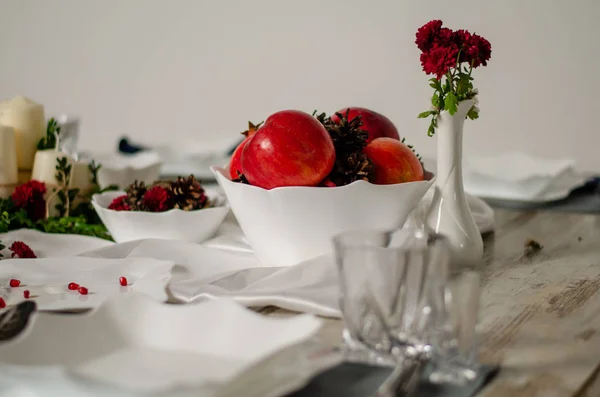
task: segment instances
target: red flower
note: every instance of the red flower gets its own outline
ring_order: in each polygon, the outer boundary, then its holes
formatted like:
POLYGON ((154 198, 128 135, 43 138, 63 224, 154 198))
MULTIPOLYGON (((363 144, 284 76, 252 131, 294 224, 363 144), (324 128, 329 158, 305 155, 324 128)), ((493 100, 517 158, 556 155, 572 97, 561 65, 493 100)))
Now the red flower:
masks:
POLYGON ((481 65, 483 66, 487 66, 487 62, 491 57, 491 45, 489 41, 482 37, 474 33, 465 44, 463 48, 463 52, 465 53, 466 62, 470 63, 475 68, 481 65))
POLYGON ((20 258, 38 258, 28 245, 21 241, 15 241, 9 248, 10 251, 12 251, 12 257, 15 258, 15 257, 20 258))
POLYGON ((448 46, 438 46, 436 45, 431 51, 421 54, 420 60, 423 67, 423 71, 428 74, 435 75, 438 80, 439 80, 448 72, 450 68, 455 67, 457 63, 458 48, 454 45, 448 46))
POLYGON ((151 212, 161 212, 166 211, 170 209, 169 203, 171 198, 169 191, 161 186, 154 186, 147 191, 144 195, 142 199, 142 204, 144 208, 151 212))
POLYGON ((416 38, 415 42, 417 46, 420 50, 424 52, 428 52, 432 47, 436 38, 442 27, 443 22, 440 20, 433 20, 420 27, 416 34, 416 38))
POLYGON ((46 186, 44 183, 34 180, 32 180, 16 187, 11 197, 13 203, 17 208, 26 210, 32 221, 36 221, 45 217, 46 209, 46 203, 44 197, 46 190, 46 186))
POLYGON ((108 209, 118 211, 127 211, 131 210, 130 206, 126 203, 127 195, 122 195, 112 200, 112 201, 108 207, 108 209))

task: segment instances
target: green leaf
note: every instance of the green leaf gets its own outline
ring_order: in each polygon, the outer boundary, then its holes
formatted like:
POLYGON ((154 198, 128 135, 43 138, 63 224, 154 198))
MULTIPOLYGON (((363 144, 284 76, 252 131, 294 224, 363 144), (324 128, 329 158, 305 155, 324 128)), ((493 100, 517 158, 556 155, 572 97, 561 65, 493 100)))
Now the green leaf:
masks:
POLYGON ((60 128, 58 124, 54 118, 48 120, 46 132, 46 136, 39 141, 37 145, 37 150, 55 149, 56 145, 56 135, 60 135, 60 128))
POLYGON ((435 93, 432 98, 431 102, 433 106, 437 109, 439 109, 440 99, 439 95, 436 93, 435 93))
POLYGON ((430 110, 429 111, 421 112, 418 116, 418 118, 426 118, 433 114, 435 112, 430 110))
POLYGON ((436 90, 441 92, 442 90, 442 85, 440 81, 436 78, 431 78, 430 80, 429 78, 430 84, 430 86, 436 90))
POLYGON ((471 82, 471 78, 467 75, 465 74, 461 74, 459 79, 457 83, 457 87, 456 91, 459 98, 464 99, 468 93, 473 87, 471 82))
POLYGON ((435 134, 435 128, 434 121, 432 118, 432 121, 429 126, 428 131, 428 136, 431 137, 435 134))
POLYGON ((479 118, 479 114, 477 109, 474 105, 469 111, 467 114, 467 118, 472 119, 470 120, 475 120, 479 118))
POLYGON ((444 109, 448 111, 450 115, 454 115, 457 111, 458 107, 458 100, 454 93, 451 91, 446 95, 445 107, 444 109))

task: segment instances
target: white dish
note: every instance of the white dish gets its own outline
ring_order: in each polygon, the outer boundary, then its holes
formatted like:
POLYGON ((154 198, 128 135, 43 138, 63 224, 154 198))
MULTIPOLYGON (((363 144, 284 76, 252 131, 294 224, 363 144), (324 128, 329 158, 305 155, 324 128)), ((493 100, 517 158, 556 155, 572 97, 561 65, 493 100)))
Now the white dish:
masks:
POLYGON ((5 258, 10 258, 11 254, 8 248, 14 241, 23 241, 31 248, 38 258, 53 257, 74 256, 84 252, 110 246, 114 244, 114 242, 94 237, 81 235, 67 234, 56 234, 46 233, 32 229, 20 229, 0 234, 0 240, 7 248, 1 252, 5 258))
POLYGON ((94 195, 92 199, 92 205, 116 242, 124 242, 142 239, 159 239, 182 240, 199 243, 212 237, 229 212, 229 205, 216 195, 208 195, 210 200, 215 202, 217 206, 193 211, 185 211, 177 209, 156 213, 137 211, 116 211, 107 208, 114 199, 126 193, 113 191, 94 195))
POLYGON ((29 290, 31 295, 30 299, 35 301, 39 310, 48 311, 87 309, 97 308, 108 298, 115 295, 128 295, 134 292, 140 292, 160 302, 167 300, 166 287, 171 278, 171 272, 174 262, 147 258, 123 259, 110 259, 79 257, 20 259, 3 259, 0 266, 0 293, 9 306, 25 300, 23 290, 29 290), (75 291, 70 291, 67 287, 71 281, 88 288, 88 295, 82 295, 75 291), (7 288, 9 280, 14 278, 21 281, 21 286, 14 288, 7 288), (129 286, 120 286, 119 280, 121 276, 126 276, 129 286))
POLYGON ((112 298, 96 311, 88 315, 67 317, 41 313, 37 314, 33 327, 28 328, 24 334, 12 342, 0 345, 0 362, 9 370, 24 372, 45 369, 62 369, 78 383, 100 388, 110 386, 126 391, 140 393, 152 392, 162 395, 184 389, 192 389, 199 395, 214 396, 219 389, 230 384, 258 364, 289 348, 299 345, 315 335, 322 326, 322 320, 306 315, 285 319, 265 317, 249 311, 230 301, 222 300, 182 306, 162 305, 136 294, 112 298))
POLYGON ((115 185, 124 190, 130 185, 136 181, 142 181, 148 185, 159 179, 160 175, 160 171, 163 163, 158 153, 151 151, 145 151, 125 156, 119 153, 103 154, 97 153, 88 155, 102 166, 98 172, 98 176, 100 187, 104 188, 111 185, 115 185))
POLYGON ((464 185, 467 192, 477 196, 489 199, 539 203, 554 201, 565 198, 572 190, 585 182, 585 178, 577 174, 575 167, 575 161, 568 159, 547 159, 519 152, 509 152, 493 156, 465 158, 464 165, 464 185))
POLYGON ((330 188, 306 187, 285 187, 268 190, 257 187, 231 181, 227 169, 219 167, 211 167, 218 181, 225 194, 238 221, 259 261, 268 266, 289 266, 332 251, 332 237, 339 233, 359 228, 377 228, 388 229, 401 227, 413 209, 415 209, 433 182, 433 180, 390 185, 376 185, 361 180, 346 186, 330 188))
POLYGON ((213 164, 219 164, 226 166, 230 160, 230 156, 215 154, 208 154, 206 155, 196 155, 188 157, 173 158, 170 162, 166 163, 161 167, 160 174, 165 177, 172 177, 194 175, 199 181, 214 181, 215 177, 210 168, 213 164))

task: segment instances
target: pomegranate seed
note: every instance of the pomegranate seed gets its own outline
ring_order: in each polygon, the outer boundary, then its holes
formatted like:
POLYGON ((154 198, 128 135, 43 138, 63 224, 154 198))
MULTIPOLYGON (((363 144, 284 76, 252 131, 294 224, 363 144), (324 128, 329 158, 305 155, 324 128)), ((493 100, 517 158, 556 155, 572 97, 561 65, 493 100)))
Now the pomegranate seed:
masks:
POLYGON ((72 282, 68 284, 68 289, 71 290, 77 290, 79 288, 79 284, 72 282))
POLYGON ((0 299, 0 309, 4 308, 6 307, 6 303, 5 301, 1 296, 0 299))
POLYGON ((88 293, 88 289, 85 287, 80 287, 79 286, 78 291, 81 295, 87 295, 88 293))
POLYGON ((21 281, 17 279, 11 279, 9 282, 10 287, 19 287, 21 283, 21 281))
POLYGON ((126 277, 120 277, 119 280, 120 285, 122 286, 126 286, 128 285, 128 281, 126 277))
POLYGON ((30 291, 28 290, 24 290, 23 293, 25 299, 29 299, 30 295, 30 291))

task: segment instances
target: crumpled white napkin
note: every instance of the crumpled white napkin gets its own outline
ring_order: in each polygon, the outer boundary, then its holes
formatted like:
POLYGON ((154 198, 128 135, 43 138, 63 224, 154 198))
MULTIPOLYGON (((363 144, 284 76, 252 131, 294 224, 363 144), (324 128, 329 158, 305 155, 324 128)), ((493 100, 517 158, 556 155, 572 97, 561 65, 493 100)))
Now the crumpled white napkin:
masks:
MULTIPOLYGON (((272 305, 294 311, 305 312, 323 316, 339 317, 337 272, 332 254, 328 254, 288 267, 264 267, 254 257, 251 249, 234 219, 231 218, 222 225, 219 236, 200 245, 176 241, 158 240, 145 240, 116 245, 85 253, 84 256, 105 257, 148 257, 173 260, 176 264, 172 281, 169 288, 172 296, 183 302, 188 302, 221 297, 229 297, 245 305, 258 307, 272 305)), ((469 195, 468 200, 481 233, 485 233, 494 230, 493 210, 482 201, 469 195)), ((433 195, 431 190, 408 220, 407 225, 421 224, 433 195)))
MULTIPOLYGON (((333 256, 328 254, 288 267, 266 267, 257 261, 234 217, 230 216, 220 228, 216 237, 202 244, 165 240, 141 240, 118 244, 98 242, 98 246, 86 250, 69 241, 66 245, 72 250, 72 255, 77 255, 100 258, 150 258, 173 261, 175 265, 169 289, 173 297, 183 302, 188 302, 221 297, 229 297, 247 306, 263 306, 274 305, 285 309, 325 316, 339 317, 337 274, 333 256)), ((494 225, 493 210, 481 200, 468 195, 468 202, 481 233, 492 232, 494 225)), ((431 189, 416 210, 411 214, 406 225, 418 225, 422 222, 432 197, 431 189)), ((45 250, 45 256, 57 256, 50 250, 45 250)), ((65 248, 59 251, 64 256, 65 248)), ((51 239, 56 237, 46 235, 51 239)))

